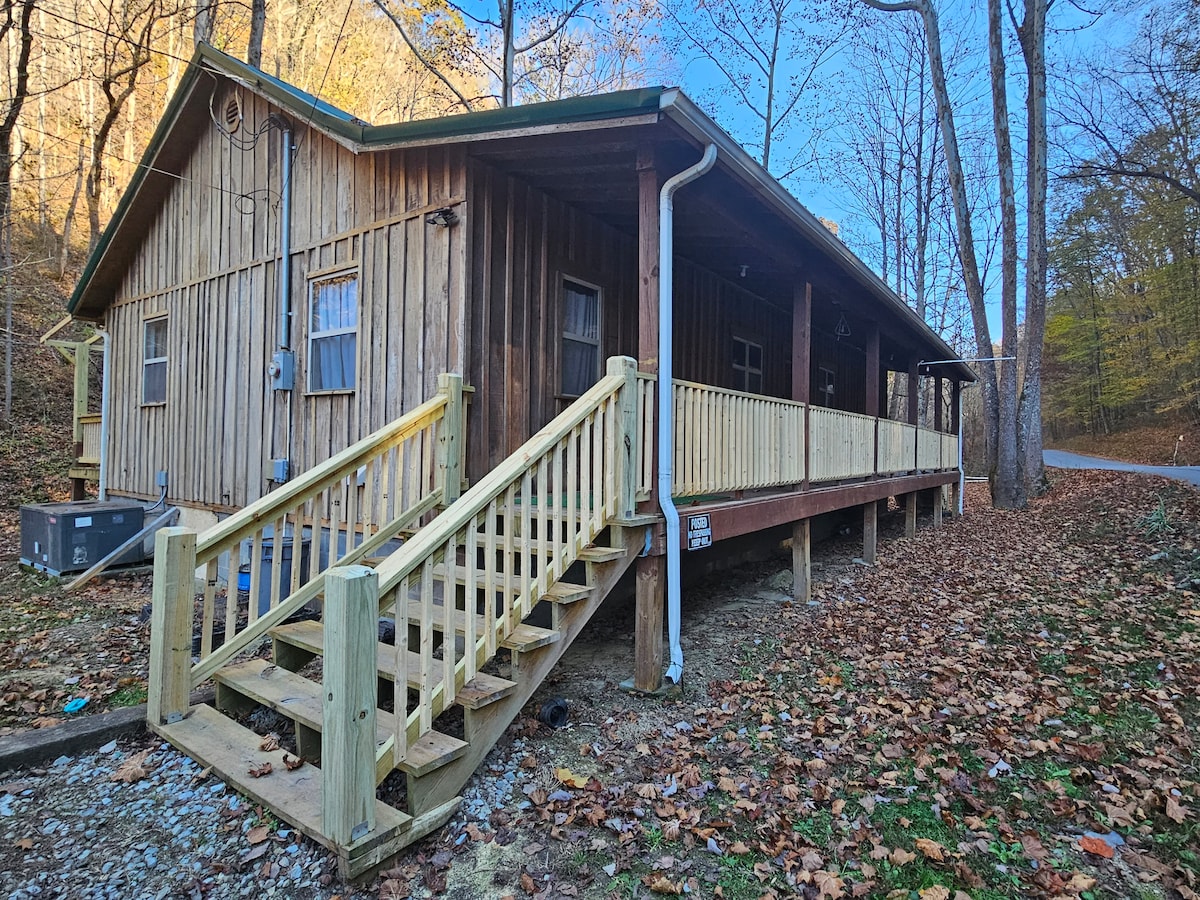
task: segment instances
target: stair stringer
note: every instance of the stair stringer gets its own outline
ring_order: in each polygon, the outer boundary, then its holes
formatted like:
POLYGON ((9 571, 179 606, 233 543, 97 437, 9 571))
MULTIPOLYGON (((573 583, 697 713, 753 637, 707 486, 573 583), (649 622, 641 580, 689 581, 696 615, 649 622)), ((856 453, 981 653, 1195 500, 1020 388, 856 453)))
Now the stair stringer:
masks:
POLYGON ((642 529, 613 526, 611 530, 612 543, 626 551, 618 560, 596 565, 592 596, 562 608, 559 613, 560 640, 514 658, 516 665, 511 677, 518 687, 508 696, 479 710, 464 709, 464 728, 469 747, 461 757, 423 776, 408 775, 408 809, 412 815, 419 816, 454 800, 507 728, 564 654, 646 545, 642 529))

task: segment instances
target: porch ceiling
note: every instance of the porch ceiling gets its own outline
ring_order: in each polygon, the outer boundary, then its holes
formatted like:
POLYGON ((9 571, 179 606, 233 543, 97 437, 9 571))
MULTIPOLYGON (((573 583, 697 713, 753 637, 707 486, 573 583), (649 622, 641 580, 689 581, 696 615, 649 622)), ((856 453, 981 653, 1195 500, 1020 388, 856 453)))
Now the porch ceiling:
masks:
MULTIPOLYGON (((812 327, 833 333, 843 316, 852 331, 848 343, 864 346, 868 323, 879 323, 883 366, 898 370, 934 351, 909 324, 868 294, 838 263, 802 235, 776 211, 748 190, 720 161, 712 171, 675 195, 675 253, 790 314, 796 287, 807 281, 813 286, 812 327)), ((700 155, 692 139, 667 120, 656 125, 494 140, 473 144, 471 155, 599 219, 636 240, 638 232, 638 147, 652 147, 657 168, 665 178, 695 163, 700 155)))

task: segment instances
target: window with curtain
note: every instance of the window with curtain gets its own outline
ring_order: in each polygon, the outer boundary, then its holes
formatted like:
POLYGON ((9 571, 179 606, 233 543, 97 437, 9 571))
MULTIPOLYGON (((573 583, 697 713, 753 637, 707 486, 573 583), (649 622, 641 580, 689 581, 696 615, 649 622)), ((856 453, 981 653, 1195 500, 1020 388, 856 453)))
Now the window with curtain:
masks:
POLYGON ((763 389, 763 347, 759 344, 735 335, 733 339, 733 359, 734 385, 735 389, 757 394, 761 394, 763 389))
POLYGON ((313 280, 310 284, 310 321, 308 347, 308 389, 312 392, 339 391, 353 390, 355 386, 358 301, 357 295, 358 273, 347 273, 313 280))
POLYGON ((563 327, 561 361, 562 375, 562 394, 569 397, 578 397, 596 383, 600 375, 600 289, 564 279, 563 288, 564 303, 563 310, 563 327))
POLYGON ((146 405, 166 403, 167 392, 167 317, 144 320, 143 326, 143 370, 142 403, 146 405))

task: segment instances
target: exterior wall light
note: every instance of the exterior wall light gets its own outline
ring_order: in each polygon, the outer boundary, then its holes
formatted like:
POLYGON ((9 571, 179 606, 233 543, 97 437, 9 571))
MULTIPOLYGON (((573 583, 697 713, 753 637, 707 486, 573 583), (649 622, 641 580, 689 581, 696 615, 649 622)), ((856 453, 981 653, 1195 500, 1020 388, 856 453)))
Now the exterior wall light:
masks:
POLYGON ((444 207, 435 210, 425 217, 425 223, 437 226, 448 227, 454 224, 458 221, 458 215, 449 207, 444 207))

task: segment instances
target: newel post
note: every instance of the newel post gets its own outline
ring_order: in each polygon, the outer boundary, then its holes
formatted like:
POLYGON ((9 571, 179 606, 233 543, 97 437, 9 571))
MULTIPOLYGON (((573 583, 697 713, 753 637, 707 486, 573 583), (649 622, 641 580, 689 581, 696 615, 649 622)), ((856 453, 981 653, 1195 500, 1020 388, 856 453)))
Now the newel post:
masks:
POLYGON ((462 473, 461 469, 462 449, 464 444, 463 397, 463 381, 461 375, 450 373, 439 374, 439 392, 446 396, 446 405, 439 433, 437 452, 437 462, 438 476, 443 492, 442 504, 447 507, 460 496, 462 473))
POLYGON ((333 567, 326 576, 324 617, 325 643, 323 674, 322 773, 323 777, 322 804, 324 833, 341 846, 349 845, 375 828, 375 786, 377 695, 375 663, 377 639, 378 582, 376 572, 364 566, 333 567))
POLYGON ((189 709, 193 610, 196 593, 195 584, 197 535, 193 530, 181 527, 166 527, 156 534, 152 594, 151 639, 147 701, 147 720, 151 726, 172 723, 184 717, 189 709))
POLYGON ((631 519, 635 512, 638 475, 637 452, 642 443, 638 431, 637 362, 629 357, 610 357, 607 362, 607 375, 623 377, 624 383, 618 396, 617 413, 616 482, 617 486, 616 509, 616 518, 620 520, 631 519))

